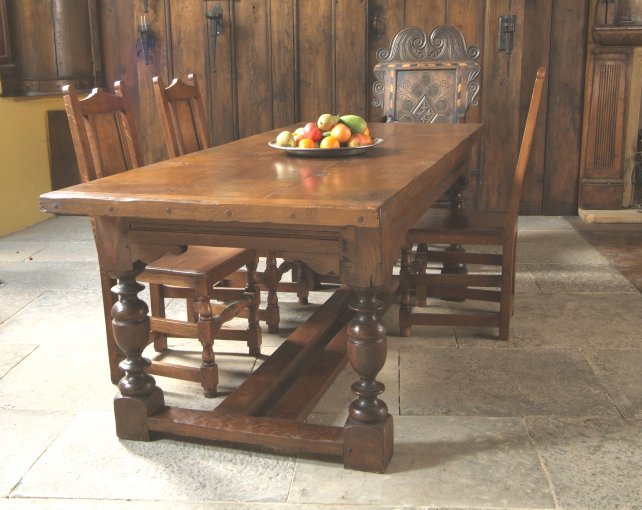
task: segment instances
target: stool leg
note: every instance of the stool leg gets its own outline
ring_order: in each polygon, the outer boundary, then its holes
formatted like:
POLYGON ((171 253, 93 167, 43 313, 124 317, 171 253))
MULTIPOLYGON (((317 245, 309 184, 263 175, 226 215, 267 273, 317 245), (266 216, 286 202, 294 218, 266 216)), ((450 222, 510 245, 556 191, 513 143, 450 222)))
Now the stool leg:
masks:
POLYGON ((247 282, 244 294, 249 303, 248 310, 248 338, 247 343, 249 350, 249 354, 256 357, 260 356, 260 348, 262 341, 262 334, 259 322, 260 291, 256 283, 256 277, 257 261, 255 257, 253 262, 246 265, 247 271, 247 282))
POLYGON ((213 349, 214 337, 214 332, 220 330, 220 325, 214 324, 209 296, 199 296, 198 299, 198 327, 198 339, 202 346, 201 382, 204 392, 204 397, 211 398, 217 396, 218 370, 213 349))
POLYGON ((399 310, 399 321, 400 335, 406 337, 411 335, 411 328, 412 324, 411 317, 412 313, 411 290, 412 286, 411 263, 411 255, 412 245, 408 246, 403 246, 401 252, 401 262, 399 280, 399 289, 401 297, 401 302, 399 310))
MULTIPOLYGON (((163 286, 158 284, 149 284, 150 299, 151 317, 166 318, 165 307, 165 303, 163 286)), ((168 348, 167 341, 167 335, 163 333, 152 331, 151 334, 151 338, 154 344, 154 348, 156 352, 162 352, 168 348)))
POLYGON ((280 313, 277 291, 278 285, 280 278, 278 271, 275 252, 269 252, 266 259, 266 269, 264 275, 264 281, 267 288, 266 322, 268 326, 268 333, 278 333, 279 329, 280 313))

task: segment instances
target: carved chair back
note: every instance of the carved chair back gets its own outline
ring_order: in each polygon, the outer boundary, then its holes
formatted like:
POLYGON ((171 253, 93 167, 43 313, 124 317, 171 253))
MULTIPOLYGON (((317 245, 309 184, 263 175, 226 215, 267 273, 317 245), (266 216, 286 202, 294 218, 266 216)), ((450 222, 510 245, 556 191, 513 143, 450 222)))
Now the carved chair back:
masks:
POLYGON ((478 80, 481 69, 478 60, 480 52, 477 46, 467 46, 464 36, 456 27, 449 25, 439 25, 428 34, 419 27, 405 27, 394 36, 389 47, 378 50, 374 73, 376 80, 373 85, 374 105, 382 108, 386 121, 433 123, 453 123, 464 122, 469 107, 477 106, 480 84, 478 80))
POLYGON ((209 137, 204 108, 200 91, 196 77, 189 73, 187 83, 175 78, 168 87, 164 87, 162 81, 159 77, 153 77, 153 85, 169 158, 179 156, 210 147, 209 137))
POLYGON ((81 180, 86 182, 138 167, 141 160, 132 124, 132 120, 120 81, 116 81, 114 95, 110 94, 101 89, 96 88, 84 99, 80 100, 73 85, 63 85, 63 98, 78 163, 81 180))

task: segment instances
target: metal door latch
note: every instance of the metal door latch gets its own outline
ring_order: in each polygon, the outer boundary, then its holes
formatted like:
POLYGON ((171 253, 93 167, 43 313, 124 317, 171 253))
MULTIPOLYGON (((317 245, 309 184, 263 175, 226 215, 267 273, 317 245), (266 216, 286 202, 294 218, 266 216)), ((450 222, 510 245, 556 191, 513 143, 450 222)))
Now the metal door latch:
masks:
POLYGON ((516 16, 514 15, 499 16, 498 46, 498 50, 503 51, 507 54, 511 53, 513 46, 513 35, 515 31, 516 23, 516 16))

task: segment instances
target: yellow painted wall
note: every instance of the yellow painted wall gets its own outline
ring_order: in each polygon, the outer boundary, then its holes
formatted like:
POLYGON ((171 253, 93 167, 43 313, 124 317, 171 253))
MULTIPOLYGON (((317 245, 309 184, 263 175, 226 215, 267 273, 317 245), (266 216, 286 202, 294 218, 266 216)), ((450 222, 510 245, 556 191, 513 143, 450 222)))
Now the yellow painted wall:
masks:
POLYGON ((6 98, 0 97, 0 236, 19 230, 50 217, 50 215, 39 211, 39 195, 51 190, 50 169, 48 147, 47 124, 47 111, 65 109, 61 97, 32 98, 28 99, 6 98))

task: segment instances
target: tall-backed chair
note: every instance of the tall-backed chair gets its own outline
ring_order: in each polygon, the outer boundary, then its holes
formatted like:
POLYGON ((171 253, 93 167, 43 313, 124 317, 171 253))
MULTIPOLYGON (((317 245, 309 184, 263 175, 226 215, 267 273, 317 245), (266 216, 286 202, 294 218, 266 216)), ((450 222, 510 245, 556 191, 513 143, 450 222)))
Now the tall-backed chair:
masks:
MULTIPOLYGON (((480 87, 479 79, 481 68, 479 62, 480 51, 478 47, 467 44, 464 36, 457 27, 450 25, 439 25, 428 33, 421 28, 415 26, 405 27, 394 35, 388 48, 381 48, 377 53, 378 62, 374 68, 375 81, 373 85, 374 105, 382 107, 385 122, 446 123, 464 123, 470 108, 477 106, 480 87)), ((467 178, 462 178, 434 206, 439 207, 464 208, 464 191, 467 185, 467 178)), ((425 255, 427 248, 425 244, 419 243, 416 249, 413 260, 413 272, 425 274, 427 261, 425 255)), ((443 267, 446 272, 465 272, 465 267, 459 264, 443 267)), ((425 306, 427 297, 419 287, 416 298, 419 305, 425 306)), ((450 246, 450 251, 461 251, 461 246, 450 246)))
MULTIPOLYGON (((257 257, 254 251, 234 248, 191 247, 181 255, 167 254, 149 264, 137 279, 150 285, 151 327, 150 343, 158 334, 197 339, 202 347, 202 361, 200 367, 153 361, 147 371, 154 374, 201 383, 206 397, 216 396, 218 372, 213 349, 215 337, 247 342, 250 354, 256 356, 260 354, 261 332, 258 323, 259 290, 255 283, 257 257), (226 304, 213 303, 210 298, 210 288, 244 265, 247 269, 247 281, 244 289, 227 289, 226 304), (166 295, 187 298, 190 317, 184 321, 167 319, 159 300, 166 295), (243 310, 248 310, 248 326, 246 330, 222 328, 224 324, 236 316, 243 310)), ((89 181, 138 167, 140 160, 135 131, 120 82, 116 82, 114 95, 95 88, 89 96, 80 100, 72 85, 63 87, 63 96, 82 181, 89 181)), ((112 380, 119 380, 118 350, 108 329, 108 342, 112 380)), ((101 279, 106 314, 110 310, 114 298, 110 291, 111 279, 103 273, 101 279)))
POLYGON ((518 214, 523 180, 529 157, 534 135, 546 72, 545 68, 540 68, 537 73, 518 157, 509 204, 506 212, 456 210, 452 212, 433 208, 421 218, 407 234, 402 253, 400 280, 401 300, 399 315, 400 332, 404 336, 410 335, 412 325, 473 326, 499 328, 499 340, 508 340, 510 319, 512 315, 515 284, 515 266, 518 214), (499 310, 481 311, 460 310, 452 313, 417 313, 412 310, 411 291, 423 286, 429 296, 450 299, 494 302, 499 304, 499 310), (463 245, 467 251, 451 252, 441 249, 429 249, 426 255, 428 261, 447 263, 464 263, 468 265, 468 274, 411 274, 410 251, 415 243, 423 243, 432 248, 441 245, 463 245), (479 250, 478 245, 498 247, 499 253, 490 253, 486 250, 479 250), (472 267, 484 266, 482 271, 470 272, 472 267), (477 251, 470 251, 472 247, 477 247, 477 251), (488 266, 496 269, 493 273, 488 266))
MULTIPOLYGON (((153 77, 153 87, 168 154, 170 158, 205 149, 211 146, 209 133, 202 99, 196 76, 190 73, 185 82, 175 77, 169 86, 165 87, 160 77, 153 77)), ((277 258, 274 252, 258 253, 267 260, 265 271, 257 272, 257 280, 267 288, 266 309, 259 309, 259 317, 266 322, 270 333, 278 333, 280 317, 277 290, 298 292, 300 299, 307 299, 307 294, 304 282, 281 282, 282 276, 294 267, 292 263, 284 262, 277 266, 277 258)), ((233 276, 237 279, 245 276, 237 274, 230 276, 229 282, 233 276)))

